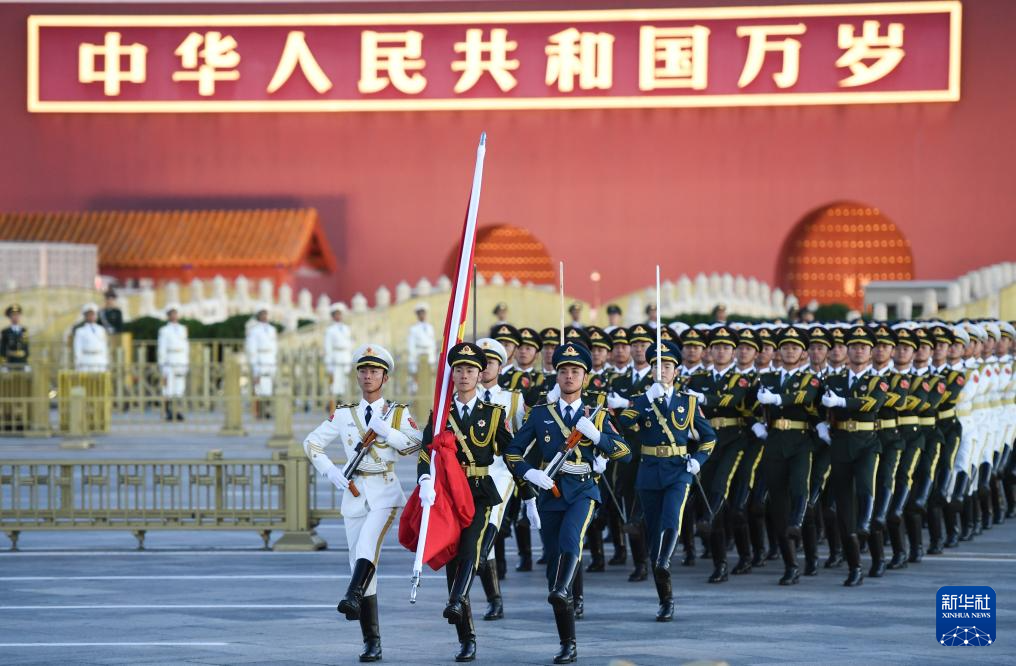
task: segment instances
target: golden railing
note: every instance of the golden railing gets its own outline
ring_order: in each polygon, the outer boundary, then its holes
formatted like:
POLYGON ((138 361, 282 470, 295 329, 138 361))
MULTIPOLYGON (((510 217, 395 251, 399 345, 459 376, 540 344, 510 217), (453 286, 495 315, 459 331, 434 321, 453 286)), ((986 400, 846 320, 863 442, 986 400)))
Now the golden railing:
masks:
POLYGON ((272 531, 286 532, 271 547, 277 550, 313 550, 325 547, 325 543, 313 530, 322 519, 341 517, 338 492, 325 481, 319 488, 318 480, 299 446, 275 453, 268 459, 223 459, 221 451, 211 451, 204 460, 32 460, 0 461, 0 529, 6 532, 16 550, 20 532, 35 530, 130 530, 142 549, 147 530, 250 530, 259 533, 268 549, 272 531))

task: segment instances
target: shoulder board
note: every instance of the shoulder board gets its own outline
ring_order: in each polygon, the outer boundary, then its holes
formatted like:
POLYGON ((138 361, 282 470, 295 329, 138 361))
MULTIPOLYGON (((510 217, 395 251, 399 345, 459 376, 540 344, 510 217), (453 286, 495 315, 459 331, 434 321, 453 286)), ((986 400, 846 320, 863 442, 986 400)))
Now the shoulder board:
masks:
POLYGON ((345 408, 354 409, 359 406, 358 405, 357 403, 350 403, 346 404, 341 404, 336 407, 336 409, 341 409, 345 408))
POLYGON ((404 408, 404 409, 409 407, 409 405, 405 403, 402 403, 388 402, 389 408, 395 409, 393 408, 404 408))

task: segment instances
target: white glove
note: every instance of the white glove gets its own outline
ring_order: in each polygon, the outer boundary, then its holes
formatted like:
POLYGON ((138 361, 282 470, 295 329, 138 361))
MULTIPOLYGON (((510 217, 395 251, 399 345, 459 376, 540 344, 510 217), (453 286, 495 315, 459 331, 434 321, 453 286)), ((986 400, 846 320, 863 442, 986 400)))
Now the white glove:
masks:
POLYGON ((421 504, 426 507, 433 506, 437 497, 436 488, 433 480, 429 474, 425 474, 420 476, 419 480, 421 504))
POLYGON ((696 458, 688 458, 686 466, 686 470, 690 473, 694 475, 698 473, 700 469, 700 465, 696 458))
POLYGON ((822 405, 828 408, 846 407, 846 399, 838 396, 828 391, 822 398, 822 405))
POLYGON ((760 404, 766 405, 771 404, 772 394, 767 388, 763 387, 758 390, 757 394, 757 398, 760 404))
POLYGON ((818 437, 827 444, 831 444, 830 428, 829 423, 825 422, 821 422, 817 424, 816 429, 818 437))
POLYGON ((599 474, 603 474, 607 467, 608 459, 602 456, 596 455, 592 463, 592 469, 594 473, 599 474))
POLYGON ((704 394, 690 389, 685 389, 685 392, 692 396, 696 397, 697 400, 702 401, 704 400, 705 396, 704 394))
POLYGON ((539 513, 537 507, 535 498, 531 498, 523 501, 526 517, 527 517, 532 528, 541 529, 541 523, 539 513))
POLYGON ((612 392, 607 395, 606 403, 610 409, 624 409, 628 408, 630 403, 629 400, 619 396, 616 392, 612 392))
POLYGON ((340 468, 336 467, 332 467, 327 474, 328 479, 335 487, 341 491, 347 490, 350 482, 344 477, 340 468))
POLYGON ((554 482, 546 473, 538 469, 534 468, 529 470, 525 473, 523 479, 544 490, 548 490, 555 486, 554 482))
POLYGON ((559 385, 555 383, 554 387, 548 392, 547 397, 547 402, 552 403, 556 402, 560 399, 561 393, 559 385))
POLYGON ((576 422, 576 429, 580 432, 594 444, 599 442, 601 434, 591 420, 584 416, 583 416, 576 422))
POLYGON ((387 439, 391 433, 391 428, 389 423, 385 421, 382 415, 378 414, 373 414, 368 426, 369 429, 374 431, 380 439, 387 439))
POLYGON ((665 390, 661 383, 657 382, 654 383, 646 390, 645 395, 648 400, 654 401, 665 396, 665 390))
POLYGON ((752 431, 758 439, 763 440, 767 438, 768 434, 766 426, 763 423, 757 422, 753 424, 751 429, 752 431))

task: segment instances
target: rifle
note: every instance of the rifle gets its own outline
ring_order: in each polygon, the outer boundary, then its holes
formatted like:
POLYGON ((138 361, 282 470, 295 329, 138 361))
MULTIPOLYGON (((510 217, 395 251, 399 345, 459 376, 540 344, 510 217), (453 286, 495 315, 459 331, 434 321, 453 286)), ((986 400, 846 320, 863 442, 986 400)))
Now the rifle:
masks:
MULTIPOLYGON (((342 472, 343 477, 349 481, 349 490, 355 498, 361 495, 352 479, 360 463, 366 455, 373 444, 376 441, 377 435, 374 431, 368 428, 362 440, 355 448, 353 457, 347 463, 342 472)), ((394 408, 394 404, 390 403, 388 409, 382 416, 382 419, 386 420, 394 408)))
MULTIPOLYGON (((583 436, 581 432, 575 429, 569 435, 565 443, 550 462, 546 469, 547 475, 553 479, 557 475, 564 463, 567 456, 578 444, 583 436)), ((591 420, 595 418, 598 413, 603 407, 599 404, 588 418, 591 420)), ((550 489, 555 497, 560 497, 561 493, 556 484, 550 489)))

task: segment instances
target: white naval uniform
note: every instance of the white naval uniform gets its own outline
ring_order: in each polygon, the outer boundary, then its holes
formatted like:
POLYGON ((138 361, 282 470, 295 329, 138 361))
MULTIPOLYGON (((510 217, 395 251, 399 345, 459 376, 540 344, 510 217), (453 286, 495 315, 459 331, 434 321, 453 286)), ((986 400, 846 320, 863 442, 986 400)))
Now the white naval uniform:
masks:
POLYGON ((970 492, 976 487, 976 477, 973 473, 974 458, 978 434, 974 412, 974 400, 980 388, 979 364, 973 359, 968 359, 959 364, 954 368, 965 372, 965 382, 956 405, 956 413, 961 425, 961 438, 954 464, 954 473, 964 472, 970 480, 969 485, 970 492))
POLYGON ((426 356, 427 362, 432 368, 437 362, 437 348, 434 328, 428 321, 417 321, 410 327, 407 342, 408 366, 410 374, 415 374, 418 369, 418 362, 421 355, 426 356))
MULTIPOLYGON (((497 405, 503 406, 506 414, 506 425, 512 434, 516 433, 522 425, 525 418, 525 404, 521 392, 506 390, 496 384, 489 389, 479 386, 477 394, 482 401, 497 405)), ((499 529, 510 497, 514 490, 515 486, 514 478, 503 461, 502 456, 495 456, 493 464, 489 468, 489 474, 494 482, 502 501, 496 506, 491 508, 489 523, 495 529, 499 529)), ((495 555, 493 547, 488 554, 488 559, 493 559, 495 555)))
POLYGON ((178 398, 185 396, 186 382, 189 365, 189 353, 188 330, 178 322, 169 322, 159 329, 157 347, 157 364, 163 377, 162 396, 169 398, 178 398))
POLYGON ((107 372, 109 364, 109 352, 106 330, 99 323, 86 323, 74 330, 73 345, 75 369, 82 372, 107 372))
POLYGON ((273 381, 276 371, 278 346, 277 341, 277 331, 270 323, 257 321, 248 329, 245 345, 245 350, 250 365, 255 395, 259 397, 270 397, 273 392, 273 381))
POLYGON ((349 326, 343 322, 332 322, 326 329, 324 337, 324 363, 326 370, 332 378, 331 390, 332 396, 344 396, 348 388, 350 372, 352 367, 352 335, 349 326))
MULTIPOLYGON (((348 491, 343 492, 341 507, 349 552, 350 571, 358 559, 367 559, 377 566, 382 543, 386 533, 393 523, 398 509, 406 504, 406 497, 393 468, 399 457, 416 454, 421 447, 422 433, 416 426, 406 405, 395 405, 387 420, 391 427, 391 434, 385 439, 378 437, 361 463, 352 479, 360 493, 358 498, 348 491)), ((355 449, 367 431, 366 411, 369 406, 373 415, 383 415, 388 405, 382 398, 370 404, 362 398, 358 405, 340 405, 333 414, 306 437, 303 446, 307 455, 318 472, 325 477, 336 467, 323 450, 335 440, 341 441, 347 461, 355 457, 355 449)), ((377 575, 371 577, 364 596, 376 594, 377 575)))

